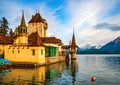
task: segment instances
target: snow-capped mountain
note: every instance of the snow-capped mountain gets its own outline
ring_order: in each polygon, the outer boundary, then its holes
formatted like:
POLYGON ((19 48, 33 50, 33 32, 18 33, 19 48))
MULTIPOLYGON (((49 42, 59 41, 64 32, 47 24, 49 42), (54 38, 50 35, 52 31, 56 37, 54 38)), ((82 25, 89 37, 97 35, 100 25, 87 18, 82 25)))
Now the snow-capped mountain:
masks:
POLYGON ((120 37, 119 37, 114 40, 110 42, 103 46, 100 50, 111 51, 120 51, 120 37))
POLYGON ((89 44, 85 46, 80 48, 82 49, 80 50, 88 50, 93 49, 97 49, 97 47, 95 46, 93 46, 89 44))

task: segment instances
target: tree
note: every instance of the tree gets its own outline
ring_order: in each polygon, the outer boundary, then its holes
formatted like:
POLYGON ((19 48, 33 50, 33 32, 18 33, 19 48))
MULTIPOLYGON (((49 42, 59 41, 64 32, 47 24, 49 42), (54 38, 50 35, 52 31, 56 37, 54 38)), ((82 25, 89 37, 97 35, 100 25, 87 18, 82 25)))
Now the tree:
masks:
POLYGON ((3 30, 0 25, 0 34, 3 34, 3 30))
POLYGON ((9 28, 8 24, 9 26, 9 24, 6 18, 4 16, 0 21, 0 33, 4 33, 2 34, 6 36, 8 32, 9 28))
POLYGON ((11 28, 9 34, 11 37, 13 34, 13 30, 11 28))

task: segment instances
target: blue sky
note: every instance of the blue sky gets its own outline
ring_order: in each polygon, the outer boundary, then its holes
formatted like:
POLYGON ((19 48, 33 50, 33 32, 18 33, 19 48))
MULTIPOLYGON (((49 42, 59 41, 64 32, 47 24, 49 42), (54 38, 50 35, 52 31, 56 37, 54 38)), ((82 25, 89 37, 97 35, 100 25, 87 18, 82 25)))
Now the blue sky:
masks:
POLYGON ((75 29, 75 31, 76 41, 79 46, 82 47, 88 44, 93 45, 100 46, 98 45, 103 45, 112 40, 120 36, 120 0, 0 0, 0 5, 1 3, 0 10, 0 18, 5 17, 7 18, 9 23, 10 23, 9 27, 10 27, 14 30, 20 23, 22 10, 24 10, 26 22, 27 23, 36 12, 36 9, 39 9, 39 11, 42 17, 46 19, 48 23, 48 35, 51 36, 55 36, 61 39, 62 39, 63 43, 68 44, 71 39, 73 31, 73 26, 75 29))

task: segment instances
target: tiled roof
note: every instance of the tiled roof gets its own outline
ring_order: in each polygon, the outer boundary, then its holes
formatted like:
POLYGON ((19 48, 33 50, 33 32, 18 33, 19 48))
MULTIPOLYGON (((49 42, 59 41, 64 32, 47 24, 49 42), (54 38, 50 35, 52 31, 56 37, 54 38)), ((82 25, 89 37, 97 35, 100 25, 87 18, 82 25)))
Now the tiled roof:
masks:
POLYGON ((61 43, 61 40, 56 38, 57 37, 41 37, 42 42, 45 43, 61 43))
POLYGON ((35 45, 33 46, 37 45, 44 46, 40 37, 38 34, 38 32, 35 32, 31 34, 28 36, 28 41, 29 45, 35 45))
POLYGON ((0 44, 13 44, 14 40, 16 36, 2 36, 0 39, 0 44))
POLYGON ((40 14, 41 13, 36 13, 28 23, 34 23, 39 22, 43 22, 43 20, 40 14))
MULTIPOLYGON (((39 32, 35 32, 31 34, 28 36, 28 45, 33 46, 44 46, 43 43, 61 43, 61 40, 56 38, 57 37, 40 37, 38 33, 39 32)), ((0 39, 0 44, 13 44, 14 42, 14 38, 15 40, 16 36, 1 36, 0 39)))
POLYGON ((70 45, 63 45, 62 48, 65 49, 69 49, 70 47, 70 45))

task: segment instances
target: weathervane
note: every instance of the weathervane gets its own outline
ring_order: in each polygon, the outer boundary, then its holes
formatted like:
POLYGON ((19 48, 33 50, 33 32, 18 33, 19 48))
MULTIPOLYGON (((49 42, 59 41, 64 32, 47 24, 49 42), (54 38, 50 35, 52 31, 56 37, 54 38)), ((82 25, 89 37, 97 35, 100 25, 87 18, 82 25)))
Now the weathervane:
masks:
POLYGON ((75 26, 74 28, 73 26, 73 34, 74 32, 75 26))
POLYGON ((36 9, 36 13, 39 13, 39 9, 40 8, 36 9))
POLYGON ((24 10, 22 10, 22 15, 24 15, 24 10))

